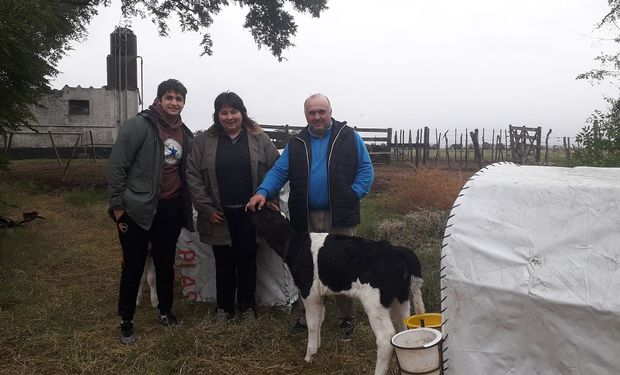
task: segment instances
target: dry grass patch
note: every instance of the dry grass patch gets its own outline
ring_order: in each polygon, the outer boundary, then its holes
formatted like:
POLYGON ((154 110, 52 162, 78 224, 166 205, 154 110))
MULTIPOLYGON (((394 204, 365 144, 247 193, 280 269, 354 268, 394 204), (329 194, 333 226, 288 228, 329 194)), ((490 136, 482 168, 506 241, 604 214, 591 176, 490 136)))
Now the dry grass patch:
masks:
POLYGON ((403 214, 421 210, 450 210, 460 190, 467 180, 472 176, 474 172, 468 171, 462 171, 431 169, 420 168, 409 173, 403 173, 392 179, 389 192, 390 192, 392 208, 403 214))
POLYGON ((427 312, 437 312, 441 311, 440 296, 440 269, 441 245, 448 214, 448 211, 428 211, 424 210, 411 213, 396 219, 388 219, 381 222, 377 227, 378 238, 388 240, 394 244, 414 249, 421 263, 424 282, 422 293, 427 312))
MULTIPOLYGON (((21 227, 0 232, 0 373, 9 375, 72 374, 280 374, 364 374, 373 372, 376 352, 375 340, 361 307, 357 306, 358 329, 351 343, 341 343, 337 338, 337 310, 332 300, 327 300, 327 315, 323 328, 323 344, 312 365, 303 361, 306 343, 306 335, 293 335, 288 331, 296 317, 276 309, 261 309, 258 320, 219 326, 213 322, 213 304, 188 302, 180 294, 180 285, 175 286, 175 313, 185 321, 181 327, 169 328, 158 325, 156 310, 147 305, 138 308, 135 318, 138 345, 128 348, 120 345, 116 307, 121 254, 113 223, 106 215, 102 192, 97 190, 41 191, 33 185, 0 182, 3 199, 12 202, 2 214, 13 218, 26 211, 38 211, 46 220, 38 219, 21 227)), ((395 358, 390 369, 391 374, 397 374, 395 358)))
MULTIPOLYGON (((119 345, 116 309, 121 252, 113 223, 106 214, 105 192, 98 188, 105 179, 105 163, 74 160, 64 183, 55 161, 15 161, 8 177, 0 180, 0 215, 18 219, 23 212, 36 211, 47 219, 38 219, 19 228, 0 231, 0 374, 36 374, 255 374, 260 375, 287 374, 368 374, 373 372, 376 353, 375 339, 360 305, 356 307, 358 323, 354 339, 346 344, 337 340, 337 311, 332 300, 327 299, 327 314, 323 329, 322 345, 312 365, 303 361, 306 344, 306 336, 289 334, 289 328, 296 317, 278 310, 262 309, 256 322, 240 322, 221 327, 213 323, 213 305, 189 302, 181 296, 179 284, 175 288, 175 312, 185 323, 177 329, 162 327, 157 322, 157 312, 147 304, 138 308, 135 318, 138 345, 129 348, 119 345)), ((468 175, 459 176, 457 172, 403 169, 384 181, 386 189, 364 199, 360 235, 372 238, 386 236, 393 242, 415 248, 422 263, 425 283, 423 292, 428 311, 438 311, 438 271, 442 225, 437 221, 451 205, 468 175), (402 217, 404 213, 419 211, 419 207, 427 207, 426 211, 402 217), (385 219, 400 221, 379 225, 385 219), (457 181, 446 181, 456 173, 457 181)), ((393 358, 389 374, 397 374, 397 365, 393 358)))

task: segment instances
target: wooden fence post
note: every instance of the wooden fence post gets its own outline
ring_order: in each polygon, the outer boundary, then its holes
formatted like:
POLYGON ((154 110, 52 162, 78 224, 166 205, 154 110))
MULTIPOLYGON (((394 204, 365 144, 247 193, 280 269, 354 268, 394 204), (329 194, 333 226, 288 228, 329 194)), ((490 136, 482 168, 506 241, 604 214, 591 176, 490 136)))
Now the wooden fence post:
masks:
POLYGON ((434 165, 436 168, 438 160, 440 151, 440 146, 441 140, 437 129, 435 129, 436 141, 436 145, 435 161, 434 165))
POLYGON ((539 127, 537 127, 536 136, 536 143, 535 159, 537 164, 540 164, 541 148, 541 137, 542 129, 539 125, 539 127))
POLYGON ((11 132, 9 135, 8 141, 5 145, 5 155, 8 155, 9 149, 10 149, 13 137, 13 133, 11 132))
POLYGON ((52 146, 56 156, 59 167, 62 168, 62 164, 60 159, 59 154, 55 145, 55 143, 51 131, 48 131, 49 136, 51 141, 52 146))
POLYGON ((448 164, 448 169, 452 168, 451 167, 450 157, 449 152, 449 145, 448 136, 447 138, 448 131, 446 131, 445 135, 444 133, 444 137, 446 144, 446 153, 448 164))
POLYGON ((548 147, 548 143, 549 137, 552 132, 552 128, 551 130, 550 128, 546 136, 545 147, 545 164, 549 163, 548 162, 548 151, 549 151, 548 147))
POLYGON ((480 148, 478 140, 478 133, 479 135, 478 129, 474 129, 476 130, 474 132, 470 132, 470 136, 471 136, 474 149, 474 153, 476 158, 478 162, 479 168, 482 168, 482 159, 480 153, 480 148))
POLYGON ((90 136, 90 140, 92 153, 93 163, 96 163, 96 153, 94 145, 93 138, 92 130, 90 131, 89 132, 90 136))
POLYGON ((429 158, 429 145, 430 131, 429 127, 425 126, 424 129, 424 142, 423 163, 425 166, 429 158))

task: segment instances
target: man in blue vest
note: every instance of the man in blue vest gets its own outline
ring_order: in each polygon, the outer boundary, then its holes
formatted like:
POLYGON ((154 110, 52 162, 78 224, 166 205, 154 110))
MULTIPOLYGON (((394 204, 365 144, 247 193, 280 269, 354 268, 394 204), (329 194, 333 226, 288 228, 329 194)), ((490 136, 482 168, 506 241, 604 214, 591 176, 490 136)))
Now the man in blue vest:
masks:
MULTIPOLYGON (((304 112, 308 124, 306 128, 291 138, 280 157, 266 176, 254 195, 246 205, 249 210, 261 209, 267 201, 277 195, 286 182, 290 181, 289 209, 291 223, 295 229, 312 232, 325 232, 353 236, 360 221, 360 199, 369 192, 374 178, 374 170, 366 147, 360 135, 347 125, 332 118, 332 109, 328 98, 321 94, 314 94, 304 101, 304 112)), ((340 327, 340 340, 349 341, 354 333, 353 300, 343 296, 336 296, 336 302, 341 312, 340 327)), ((293 328, 297 333, 306 330, 305 318, 301 316, 293 328)))

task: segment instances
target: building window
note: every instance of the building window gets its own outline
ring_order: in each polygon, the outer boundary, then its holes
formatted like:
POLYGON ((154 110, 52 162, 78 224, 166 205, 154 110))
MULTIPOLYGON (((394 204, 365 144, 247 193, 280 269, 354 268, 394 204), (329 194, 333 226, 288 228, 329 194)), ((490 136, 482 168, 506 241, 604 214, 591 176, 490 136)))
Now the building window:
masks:
POLYGON ((69 100, 69 114, 72 115, 88 115, 89 113, 89 101, 87 100, 69 100))

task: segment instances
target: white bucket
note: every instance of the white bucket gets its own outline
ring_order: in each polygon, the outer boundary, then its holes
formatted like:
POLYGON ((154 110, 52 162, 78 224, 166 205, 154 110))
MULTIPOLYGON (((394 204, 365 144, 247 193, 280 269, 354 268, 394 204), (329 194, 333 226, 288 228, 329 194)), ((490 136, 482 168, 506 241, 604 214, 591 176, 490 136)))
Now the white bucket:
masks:
POLYGON ((442 333, 437 330, 429 328, 416 328, 418 329, 406 330, 395 335, 391 338, 391 343, 395 348, 398 363, 402 374, 414 374, 437 375, 441 375, 442 366, 440 348, 440 344, 442 340, 442 333))

